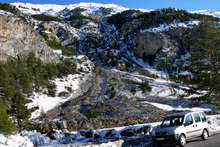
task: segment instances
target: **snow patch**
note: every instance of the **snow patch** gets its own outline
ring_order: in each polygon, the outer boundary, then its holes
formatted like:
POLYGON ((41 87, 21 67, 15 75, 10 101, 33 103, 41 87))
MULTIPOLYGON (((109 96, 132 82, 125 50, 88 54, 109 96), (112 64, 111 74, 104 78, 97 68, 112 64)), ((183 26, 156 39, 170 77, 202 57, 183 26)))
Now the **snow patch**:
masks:
POLYGON ((166 104, 157 103, 151 102, 144 102, 150 104, 156 107, 166 111, 175 111, 173 110, 182 111, 203 111, 208 112, 213 111, 209 108, 199 107, 191 107, 193 108, 185 107, 180 106, 182 105, 177 106, 173 106, 166 104))
POLYGON ((176 22, 169 24, 160 24, 160 26, 158 27, 151 28, 143 30, 140 30, 141 33, 148 32, 156 32, 154 33, 163 32, 171 29, 182 28, 193 28, 195 26, 199 25, 200 21, 187 21, 189 22, 185 22, 177 23, 176 22))
POLYGON ((210 10, 198 10, 194 11, 191 11, 191 13, 196 13, 206 15, 210 15, 216 17, 220 17, 220 11, 210 10))
POLYGON ((3 10, 0 10, 0 15, 2 15, 13 16, 15 15, 11 13, 3 10))
POLYGON ((89 78, 90 74, 85 74, 87 75, 81 74, 77 74, 73 75, 68 75, 67 77, 59 78, 56 79, 52 81, 55 84, 56 88, 55 96, 50 96, 46 94, 43 92, 38 93, 34 92, 30 99, 32 102, 27 105, 29 109, 36 107, 40 108, 39 109, 33 112, 31 118, 32 119, 39 117, 42 113, 45 113, 68 101, 77 97, 80 96, 81 92, 81 84, 85 82, 89 78), (61 93, 66 93, 70 95, 67 98, 64 94, 62 97, 61 93), (71 91, 68 90, 71 89, 71 91))
POLYGON ((0 134, 0 146, 3 147, 34 147, 33 143, 26 137, 23 137, 20 135, 19 134, 6 136, 7 135, 0 134))
POLYGON ((44 89, 43 88, 41 92, 33 92, 32 97, 31 95, 28 99, 32 101, 31 103, 27 104, 28 109, 34 108, 38 108, 38 110, 34 111, 31 116, 31 120, 32 119, 39 117, 42 113, 45 113, 57 107, 62 104, 75 98, 80 96, 88 90, 89 86, 92 86, 90 80, 93 74, 92 72, 94 69, 94 65, 86 56, 82 55, 78 56, 68 57, 63 56, 63 58, 68 58, 76 62, 76 69, 79 73, 73 75, 73 74, 68 75, 64 77, 59 78, 49 81, 56 86, 55 87, 54 95, 52 96, 48 94, 48 89, 44 89), (81 86, 86 83, 88 87, 86 88, 84 85, 83 89, 81 86))

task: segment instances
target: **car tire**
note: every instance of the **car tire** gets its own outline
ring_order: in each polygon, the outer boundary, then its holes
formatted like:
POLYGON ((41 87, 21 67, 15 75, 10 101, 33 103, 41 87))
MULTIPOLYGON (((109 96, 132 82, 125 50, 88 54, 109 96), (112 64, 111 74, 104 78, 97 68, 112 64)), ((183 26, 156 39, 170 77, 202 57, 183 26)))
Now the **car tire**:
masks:
POLYGON ((154 143, 154 147, 161 147, 162 143, 161 145, 161 142, 157 141, 155 142, 154 143))
POLYGON ((153 138, 152 140, 153 142, 153 147, 161 147, 161 142, 153 138))
POLYGON ((209 136, 208 131, 205 129, 204 129, 202 134, 202 138, 203 140, 207 140, 209 136))
POLYGON ((181 134, 179 137, 178 144, 182 147, 184 147, 186 143, 186 138, 184 134, 181 134))

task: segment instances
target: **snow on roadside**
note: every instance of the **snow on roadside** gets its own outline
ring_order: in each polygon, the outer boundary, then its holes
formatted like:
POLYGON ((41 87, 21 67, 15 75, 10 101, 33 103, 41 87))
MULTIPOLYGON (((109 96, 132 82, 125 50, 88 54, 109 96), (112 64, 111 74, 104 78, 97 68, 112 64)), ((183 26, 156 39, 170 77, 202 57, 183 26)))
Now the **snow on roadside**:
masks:
POLYGON ((220 133, 220 115, 211 115, 213 116, 208 116, 207 119, 209 124, 211 124, 210 127, 211 131, 212 131, 216 133, 220 133))
MULTIPOLYGON (((57 132, 52 135, 57 139, 53 140, 49 139, 49 138, 42 134, 35 131, 25 131, 20 134, 10 135, 6 135, 0 134, 0 146, 3 147, 23 147, 44 146, 61 146, 65 144, 66 146, 70 145, 71 146, 87 146, 85 145, 91 146, 96 143, 97 143, 97 139, 91 138, 87 138, 81 135, 80 132, 69 132, 69 135, 66 136, 65 134, 60 131, 55 131, 57 132)), ((94 134, 98 134, 101 138, 100 137, 98 143, 104 143, 103 146, 106 145, 114 145, 124 137, 121 136, 121 132, 125 130, 132 130, 135 132, 141 128, 146 127, 150 127, 150 131, 151 131, 156 127, 162 123, 160 122, 155 122, 153 123, 139 124, 130 126, 126 126, 113 128, 108 128, 96 130, 91 130, 94 134), (106 138, 107 131, 109 134, 109 131, 112 132, 113 138, 106 138), (117 142, 112 142, 112 140, 114 140, 117 142)), ((210 130, 211 128, 214 133, 216 133, 220 132, 220 116, 218 115, 207 115, 208 121, 213 121, 210 125, 210 130)), ((136 134, 137 136, 136 137, 138 138, 138 134, 136 134)), ((151 141, 150 139, 149 142, 151 141)))
POLYGON ((33 143, 27 138, 29 137, 24 137, 20 135, 19 134, 6 136, 7 135, 0 134, 0 146, 3 147, 34 147, 33 143))
POLYGON ((47 137, 38 132, 34 131, 25 131, 21 133, 23 137, 27 138, 36 146, 44 145, 53 144, 59 144, 57 140, 51 141, 53 140, 49 140, 51 139, 47 137))
POLYGON ((185 22, 175 23, 176 22, 169 24, 160 24, 160 26, 158 27, 151 28, 143 30, 141 30, 139 31, 143 33, 146 32, 154 32, 156 33, 166 31, 171 29, 182 28, 193 28, 195 26, 199 25, 200 21, 189 21, 185 22))

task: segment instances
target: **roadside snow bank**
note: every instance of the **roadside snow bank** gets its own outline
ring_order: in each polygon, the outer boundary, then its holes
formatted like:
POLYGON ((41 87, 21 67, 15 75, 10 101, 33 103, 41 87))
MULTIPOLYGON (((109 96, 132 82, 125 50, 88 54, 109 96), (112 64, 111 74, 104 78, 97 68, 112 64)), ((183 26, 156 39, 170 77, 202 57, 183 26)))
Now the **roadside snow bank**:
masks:
MULTIPOLYGON (((48 135, 39 133, 34 131, 30 132, 25 131, 20 134, 5 136, 1 134, 0 135, 0 146, 3 147, 24 147, 43 146, 47 147, 70 146, 79 146, 98 147, 102 147, 109 146, 113 147, 120 146, 123 144, 123 140, 126 140, 133 139, 137 140, 144 137, 144 136, 149 135, 152 130, 156 127, 162 123, 160 122, 157 122, 153 123, 141 124, 130 126, 119 127, 113 128, 109 128, 97 130, 82 130, 78 132, 74 132, 64 133, 61 131, 56 131, 52 134, 49 135, 49 136, 52 135, 54 139, 53 140, 46 136, 48 136, 48 135)), ((220 115, 208 115, 208 121, 213 121, 210 123, 210 128, 214 133, 220 133, 220 115)), ((148 139, 144 141, 151 144, 152 140, 149 136, 148 139)))
POLYGON ((220 133, 220 115, 213 115, 206 117, 208 118, 208 122, 210 125, 210 130, 214 132, 215 133, 220 133))
POLYGON ((20 135, 16 134, 17 135, 11 135, 7 136, 0 134, 0 146, 3 147, 32 147, 34 146, 32 142, 27 138, 29 137, 24 137, 20 135))

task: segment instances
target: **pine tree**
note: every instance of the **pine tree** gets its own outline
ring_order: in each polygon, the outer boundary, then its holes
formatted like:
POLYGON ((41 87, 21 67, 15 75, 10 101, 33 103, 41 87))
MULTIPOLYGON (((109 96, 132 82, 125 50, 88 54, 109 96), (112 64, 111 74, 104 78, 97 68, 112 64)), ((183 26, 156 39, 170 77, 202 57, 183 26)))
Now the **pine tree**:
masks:
POLYGON ((219 75, 220 67, 220 29, 215 25, 217 24, 212 22, 206 21, 200 23, 200 25, 196 31, 197 32, 193 34, 191 42, 191 64, 189 68, 193 75, 193 77, 190 83, 196 85, 194 88, 195 91, 199 90, 203 90, 207 92, 207 94, 203 97, 208 100, 212 99, 213 100, 220 100, 220 73, 219 75))
POLYGON ((30 112, 25 105, 26 103, 27 105, 28 101, 20 92, 15 92, 14 96, 12 98, 12 104, 11 109, 12 113, 11 114, 15 117, 17 124, 20 130, 23 126, 23 124, 30 116, 30 112))
POLYGON ((15 132, 15 127, 14 125, 9 118, 8 113, 7 115, 7 110, 6 103, 2 100, 0 100, 0 133, 7 133, 5 134, 12 133, 14 130, 15 132))

